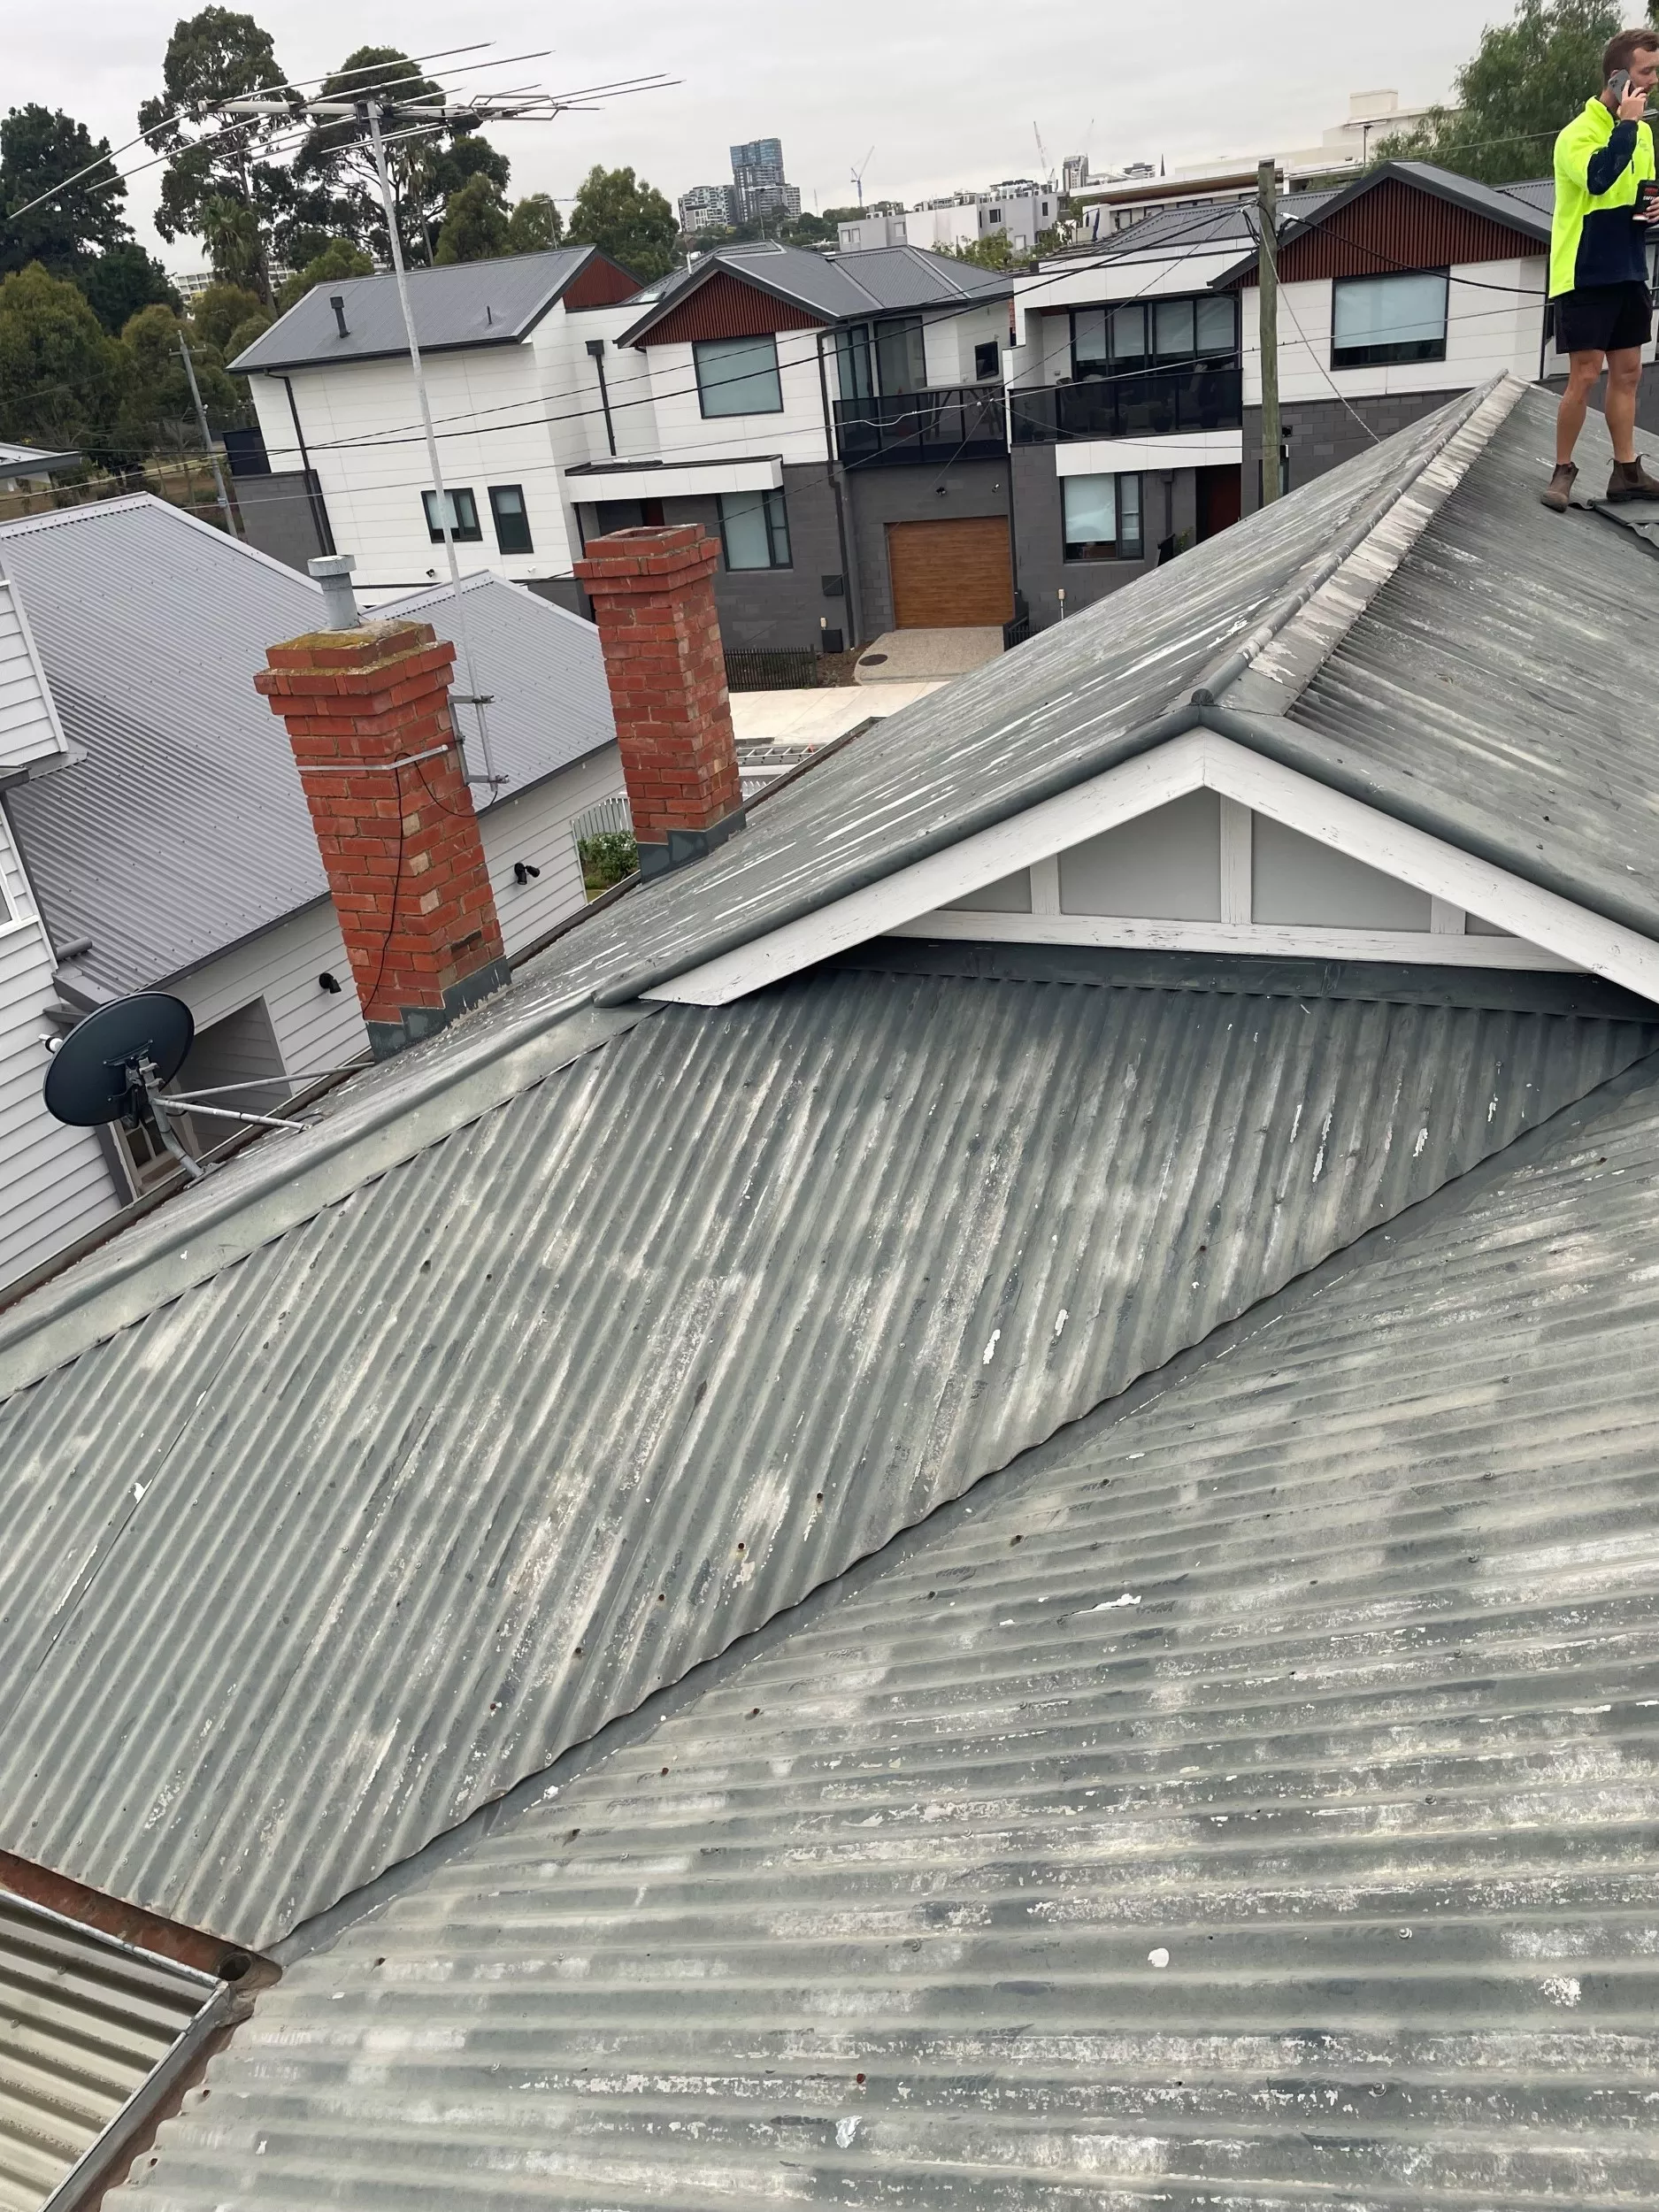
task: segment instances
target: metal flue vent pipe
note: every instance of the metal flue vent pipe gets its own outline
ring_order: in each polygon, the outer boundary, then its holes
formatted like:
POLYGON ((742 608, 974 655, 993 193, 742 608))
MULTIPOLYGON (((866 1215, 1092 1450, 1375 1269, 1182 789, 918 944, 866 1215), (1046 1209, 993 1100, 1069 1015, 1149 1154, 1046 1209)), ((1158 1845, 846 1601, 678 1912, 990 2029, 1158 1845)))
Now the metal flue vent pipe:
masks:
POLYGON ((307 564, 308 572, 323 588, 326 628, 335 630, 356 630, 363 626, 350 579, 356 558, 347 554, 312 557, 307 564))

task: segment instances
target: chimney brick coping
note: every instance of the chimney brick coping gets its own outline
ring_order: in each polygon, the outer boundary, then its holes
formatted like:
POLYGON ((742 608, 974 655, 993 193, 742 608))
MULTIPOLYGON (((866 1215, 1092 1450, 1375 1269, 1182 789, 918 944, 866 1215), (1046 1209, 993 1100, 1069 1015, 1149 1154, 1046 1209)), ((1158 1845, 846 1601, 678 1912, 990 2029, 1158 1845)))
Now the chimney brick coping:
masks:
POLYGON ((596 584, 605 594, 663 591, 693 580, 699 572, 710 572, 718 561, 718 541, 706 535, 697 523, 618 531, 589 541, 581 558, 573 565, 574 573, 591 592, 596 584))

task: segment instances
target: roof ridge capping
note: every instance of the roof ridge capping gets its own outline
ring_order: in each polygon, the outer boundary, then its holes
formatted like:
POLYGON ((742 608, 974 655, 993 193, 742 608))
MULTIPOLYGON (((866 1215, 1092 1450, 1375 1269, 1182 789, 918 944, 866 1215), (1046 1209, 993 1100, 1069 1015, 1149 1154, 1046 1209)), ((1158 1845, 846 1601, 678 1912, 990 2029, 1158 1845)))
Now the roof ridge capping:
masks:
MULTIPOLYGON (((1271 711, 1282 718, 1457 486, 1528 387, 1505 371, 1448 408, 1440 433, 1333 541, 1303 565, 1243 639, 1212 659, 1171 706, 1126 735, 1113 736, 1061 764, 1035 782, 997 794, 970 812, 868 861, 830 889, 810 889, 780 911, 750 914, 691 948, 599 982, 592 998, 601 1009, 622 1006, 688 971, 736 952, 828 903, 872 887, 921 859, 1092 780, 1095 775, 1212 722, 1227 694, 1282 637, 1286 649, 1271 666, 1271 680, 1279 687, 1271 711), (1310 611, 1305 627, 1292 630, 1305 611, 1310 611)), ((1256 695, 1236 704, 1260 707, 1256 695)))

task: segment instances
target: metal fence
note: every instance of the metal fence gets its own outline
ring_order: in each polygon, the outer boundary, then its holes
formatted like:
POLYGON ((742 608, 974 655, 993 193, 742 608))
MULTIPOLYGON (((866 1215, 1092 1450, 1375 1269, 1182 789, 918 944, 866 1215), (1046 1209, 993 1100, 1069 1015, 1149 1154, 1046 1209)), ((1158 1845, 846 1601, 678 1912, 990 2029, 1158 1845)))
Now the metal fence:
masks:
POLYGON ((834 408, 839 453, 846 465, 909 465, 1001 458, 1006 452, 1002 388, 1001 384, 933 390, 837 402, 834 408))
POLYGON ((819 687, 821 679, 819 656, 812 648, 765 649, 728 649, 725 655, 726 682, 730 692, 741 692, 819 687))

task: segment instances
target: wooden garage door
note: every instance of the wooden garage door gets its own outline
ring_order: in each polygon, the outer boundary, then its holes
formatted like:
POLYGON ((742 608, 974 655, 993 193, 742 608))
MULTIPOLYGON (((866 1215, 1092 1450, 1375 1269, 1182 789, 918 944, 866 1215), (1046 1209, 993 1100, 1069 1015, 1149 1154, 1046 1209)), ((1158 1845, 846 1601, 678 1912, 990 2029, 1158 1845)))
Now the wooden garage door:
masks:
POLYGON ((1013 618, 1013 592, 1007 520, 1002 517, 893 523, 887 526, 895 628, 1000 626, 1013 618))

